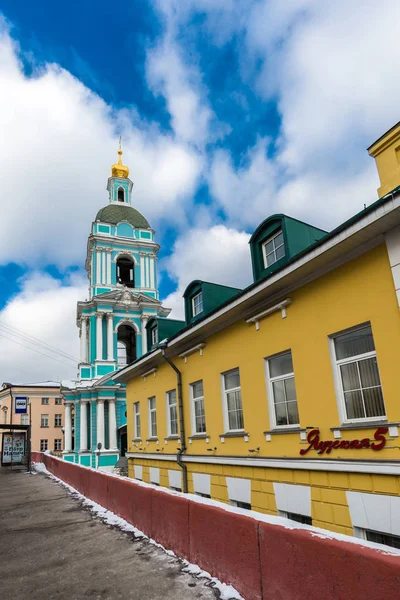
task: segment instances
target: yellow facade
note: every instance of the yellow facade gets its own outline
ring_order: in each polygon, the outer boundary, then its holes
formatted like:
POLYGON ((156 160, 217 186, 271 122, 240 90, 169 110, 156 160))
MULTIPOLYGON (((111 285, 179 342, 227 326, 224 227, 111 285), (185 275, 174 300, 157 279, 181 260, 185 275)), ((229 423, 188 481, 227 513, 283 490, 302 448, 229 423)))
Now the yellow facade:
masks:
MULTIPOLYGON (((267 442, 265 432, 271 430, 265 371, 265 358, 288 349, 292 352, 301 429, 319 428, 322 440, 333 440, 332 429, 341 426, 328 339, 333 334, 369 321, 372 327, 388 423, 400 422, 400 408, 398 398, 398 354, 392 350, 400 347, 400 327, 399 310, 386 245, 382 243, 364 254, 291 293, 291 302, 285 319, 278 310, 260 322, 260 329, 243 319, 207 338, 205 347, 185 357, 174 356, 174 362, 182 374, 185 428, 188 438, 193 435, 189 397, 189 385, 199 379, 203 380, 207 438, 189 440, 186 455, 197 457, 197 462, 187 463, 189 492, 193 492, 193 473, 208 473, 211 477, 211 498, 228 503, 226 477, 249 479, 251 483, 251 508, 260 512, 277 514, 273 482, 311 486, 312 524, 348 535, 353 531, 345 492, 351 490, 400 496, 398 477, 374 473, 353 472, 313 471, 306 468, 270 468, 251 465, 210 464, 201 457, 243 457, 244 461, 275 457, 299 460, 299 451, 309 445, 297 431, 271 433, 267 442), (240 370, 245 436, 220 438, 225 434, 222 404, 221 374, 238 366, 240 370)), ((149 467, 160 468, 160 485, 169 487, 168 470, 180 470, 174 457, 180 446, 180 439, 168 440, 166 391, 176 388, 176 374, 164 360, 153 373, 129 379, 127 386, 128 449, 135 456, 129 459, 129 476, 134 477, 134 465, 142 465, 142 480, 150 482, 149 467), (156 396, 158 441, 148 440, 148 398, 156 396), (142 438, 134 443, 133 406, 134 402, 140 402, 142 438), (166 461, 153 457, 157 454, 172 457, 166 461)), ((313 460, 399 461, 399 437, 389 437, 383 450, 375 453, 369 449, 336 450, 320 456, 313 450, 306 457, 313 460)), ((368 428, 355 426, 347 431, 340 430, 341 439, 372 438, 377 427, 376 422, 368 428)))
POLYGON ((375 159, 381 186, 378 189, 378 198, 390 192, 399 185, 400 181, 400 124, 398 123, 368 148, 369 154, 375 159))

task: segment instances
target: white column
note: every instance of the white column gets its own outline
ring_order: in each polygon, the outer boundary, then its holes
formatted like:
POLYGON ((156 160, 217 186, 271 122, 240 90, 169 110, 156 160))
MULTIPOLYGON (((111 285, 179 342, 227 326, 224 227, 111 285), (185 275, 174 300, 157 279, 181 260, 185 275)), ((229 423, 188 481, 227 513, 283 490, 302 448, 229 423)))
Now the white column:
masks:
POLYGON ((144 258, 144 253, 140 253, 140 287, 143 288, 145 287, 145 280, 144 263, 145 265, 144 258))
POLYGON ((81 317, 80 343, 80 354, 81 362, 86 363, 87 361, 87 318, 85 317, 81 317))
POLYGON ((145 260, 146 266, 146 287, 149 288, 150 286, 150 271, 149 267, 150 263, 150 260, 148 255, 146 255, 146 262, 145 260))
POLYGON ((155 264, 154 255, 151 255, 150 258, 150 288, 153 289, 155 288, 155 272, 154 274, 155 268, 155 264))
POLYGON ((107 251, 107 275, 106 282, 107 284, 111 284, 112 283, 111 272, 111 251, 109 248, 107 251))
POLYGON ((95 280, 96 285, 99 285, 100 283, 100 271, 101 263, 100 265, 101 256, 101 252, 99 248, 97 248, 96 251, 96 282, 95 280))
POLYGON ((114 360, 114 355, 113 332, 113 313, 107 313, 107 360, 110 361, 114 360))
POLYGON ((109 411, 109 449, 117 449, 117 440, 116 417, 116 413, 115 400, 113 399, 108 401, 109 411))
POLYGON ((64 448, 64 452, 71 452, 72 448, 72 424, 71 413, 72 405, 68 403, 65 406, 65 435, 64 448))
POLYGON ((85 400, 81 400, 80 403, 80 451, 87 451, 88 449, 87 423, 87 418, 88 410, 87 412, 88 402, 85 400))
POLYGON ((103 249, 102 254, 102 284, 106 284, 106 254, 105 249, 103 249))
POLYGON ((102 449, 104 449, 105 434, 104 411, 104 400, 98 399, 97 402, 97 444, 102 443, 102 449))
POLYGON ((102 313, 96 313, 96 360, 102 360, 103 356, 102 355, 102 346, 103 348, 102 339, 102 317, 103 317, 102 313))
POLYGON ((141 318, 142 326, 141 330, 142 340, 142 355, 146 354, 147 350, 147 334, 146 325, 149 317, 144 315, 141 318))

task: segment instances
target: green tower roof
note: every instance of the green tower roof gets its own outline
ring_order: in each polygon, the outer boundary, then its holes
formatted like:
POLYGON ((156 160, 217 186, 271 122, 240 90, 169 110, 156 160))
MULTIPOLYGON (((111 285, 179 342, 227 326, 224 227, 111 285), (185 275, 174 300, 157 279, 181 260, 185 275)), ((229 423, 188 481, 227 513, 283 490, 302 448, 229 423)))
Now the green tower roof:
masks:
POLYGON ((144 229, 151 228, 148 222, 142 214, 132 207, 128 205, 122 205, 110 204, 99 210, 96 216, 96 221, 100 221, 112 224, 116 224, 122 221, 126 221, 134 227, 144 229))

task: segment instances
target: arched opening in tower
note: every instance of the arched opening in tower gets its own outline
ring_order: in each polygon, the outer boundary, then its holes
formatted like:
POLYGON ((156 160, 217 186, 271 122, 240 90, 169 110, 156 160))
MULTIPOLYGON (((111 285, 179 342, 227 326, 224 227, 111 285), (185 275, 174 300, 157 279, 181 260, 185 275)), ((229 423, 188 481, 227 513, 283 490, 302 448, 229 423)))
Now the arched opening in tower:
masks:
POLYGON ((123 324, 118 328, 117 337, 117 358, 118 368, 121 368, 133 362, 136 358, 136 334, 134 328, 127 324, 123 324))
POLYGON ((125 200, 125 196, 124 189, 122 188, 118 188, 117 194, 117 198, 119 202, 124 202, 125 200))
POLYGON ((124 256, 117 259, 117 282, 124 285, 129 288, 135 288, 134 275, 134 264, 133 260, 126 256, 124 256))

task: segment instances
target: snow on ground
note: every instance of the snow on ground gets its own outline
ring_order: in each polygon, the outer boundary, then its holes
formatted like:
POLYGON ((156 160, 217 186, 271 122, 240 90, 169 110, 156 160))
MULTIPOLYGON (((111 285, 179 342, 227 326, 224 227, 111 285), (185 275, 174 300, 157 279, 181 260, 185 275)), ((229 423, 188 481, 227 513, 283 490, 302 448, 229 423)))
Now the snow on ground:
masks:
POLYGON ((64 486, 73 497, 81 501, 83 505, 89 507, 91 511, 103 521, 109 525, 117 527, 123 531, 131 533, 138 538, 145 538, 152 544, 163 550, 166 554, 177 558, 183 565, 182 571, 189 573, 198 578, 205 578, 209 580, 215 588, 219 590, 221 600, 245 600, 233 586, 223 583, 209 573, 203 570, 198 566, 176 556, 174 552, 165 548, 160 544, 126 521, 105 508, 84 496, 74 488, 55 476, 51 474, 43 463, 32 463, 32 469, 38 473, 44 474, 63 486, 64 486))

